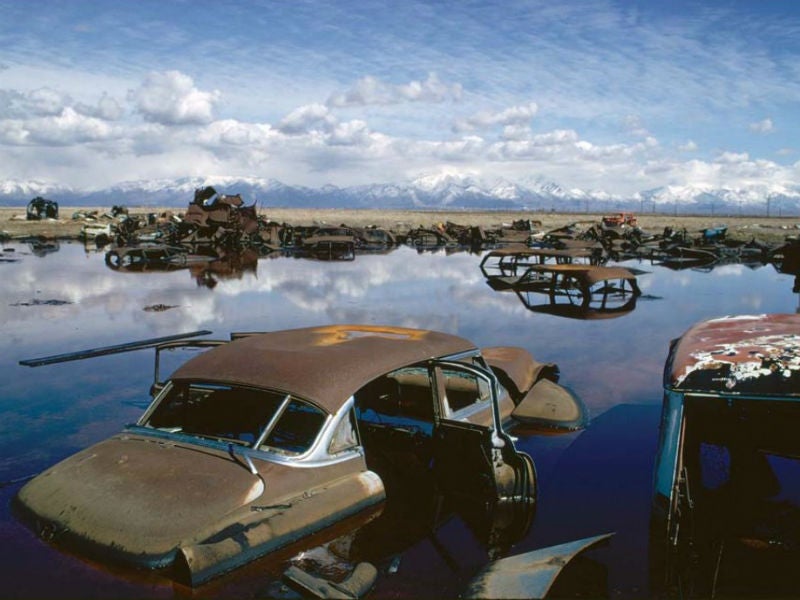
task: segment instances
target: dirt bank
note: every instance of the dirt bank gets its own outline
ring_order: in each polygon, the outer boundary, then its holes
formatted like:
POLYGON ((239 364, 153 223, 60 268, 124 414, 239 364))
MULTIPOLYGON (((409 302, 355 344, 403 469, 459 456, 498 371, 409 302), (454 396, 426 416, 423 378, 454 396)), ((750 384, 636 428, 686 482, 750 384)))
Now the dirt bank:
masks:
MULTIPOLYGON (((420 226, 429 227, 442 221, 492 228, 521 219, 531 219, 542 223, 536 227, 545 231, 576 222, 589 225, 599 222, 603 214, 518 212, 469 211, 373 210, 263 208, 259 214, 272 220, 297 225, 319 224, 360 226, 375 225, 386 228, 403 229, 420 226)), ((657 214, 637 214, 639 227, 647 232, 660 233, 668 226, 677 229, 686 228, 690 233, 718 225, 727 225, 729 238, 741 240, 756 240, 771 244, 783 242, 787 235, 800 235, 800 219, 773 217, 744 217, 680 216, 657 214)), ((78 239, 86 220, 71 218, 74 213, 105 212, 109 208, 89 207, 62 207, 59 220, 26 221, 24 207, 0 207, 0 239, 17 239, 29 236, 38 236, 54 239, 78 239)), ((128 207, 131 214, 159 213, 164 211, 183 212, 176 208, 128 207)))

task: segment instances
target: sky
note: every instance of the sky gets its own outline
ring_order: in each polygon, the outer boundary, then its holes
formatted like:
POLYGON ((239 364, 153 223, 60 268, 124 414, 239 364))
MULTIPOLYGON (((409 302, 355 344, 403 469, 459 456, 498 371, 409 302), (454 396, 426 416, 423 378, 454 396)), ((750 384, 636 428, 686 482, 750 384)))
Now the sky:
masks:
POLYGON ((446 174, 519 182, 548 181, 565 188, 625 195, 665 186, 738 189, 751 186, 775 189, 800 186, 800 3, 795 0, 558 0, 408 0, 398 1, 236 0, 0 0, 0 182, 35 180, 94 190, 123 182, 197 176, 261 177, 309 187, 397 183, 446 174))

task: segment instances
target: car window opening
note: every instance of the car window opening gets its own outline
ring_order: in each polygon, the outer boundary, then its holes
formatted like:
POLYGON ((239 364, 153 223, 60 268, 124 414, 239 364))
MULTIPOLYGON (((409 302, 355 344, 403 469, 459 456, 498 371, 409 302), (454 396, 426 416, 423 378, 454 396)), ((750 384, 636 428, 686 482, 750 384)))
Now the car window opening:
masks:
POLYGON ((683 458, 692 498, 694 543, 717 546, 724 541, 727 550, 720 555, 721 567, 730 572, 734 557, 754 561, 754 554, 741 552, 767 548, 775 550, 796 550, 800 545, 800 444, 797 440, 795 427, 800 409, 795 403, 739 400, 730 405, 724 400, 715 402, 705 398, 689 398, 686 404, 686 429, 683 458))
POLYGON ((153 411, 145 425, 162 430, 226 441, 287 455, 300 455, 311 448, 325 420, 325 413, 313 405, 280 392, 193 382, 173 385, 153 411))
POLYGON ((433 455, 434 399, 427 369, 423 367, 412 367, 395 371, 372 381, 363 387, 354 395, 357 424, 368 467, 381 477, 387 490, 387 498, 391 500, 401 481, 418 487, 430 476, 428 472, 433 455))

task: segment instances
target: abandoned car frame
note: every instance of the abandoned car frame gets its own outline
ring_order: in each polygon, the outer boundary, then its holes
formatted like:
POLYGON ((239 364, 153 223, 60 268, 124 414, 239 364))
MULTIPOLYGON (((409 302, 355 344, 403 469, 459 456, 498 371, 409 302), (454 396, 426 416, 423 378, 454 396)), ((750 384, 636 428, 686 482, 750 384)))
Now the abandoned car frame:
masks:
POLYGON ((535 507, 535 471, 532 458, 516 449, 503 424, 517 421, 533 429, 570 430, 585 426, 585 408, 574 394, 557 384, 558 367, 536 362, 526 350, 514 347, 478 348, 463 338, 439 332, 382 326, 336 325, 313 328, 232 335, 232 341, 196 340, 173 341, 157 347, 153 402, 137 423, 46 470, 21 489, 15 500, 20 516, 43 536, 88 556, 138 568, 161 569, 173 579, 195 586, 357 514, 379 511, 388 494, 384 480, 387 455, 430 472, 441 497, 472 502, 502 513, 499 526, 521 533, 529 528, 535 507), (209 346, 207 350, 184 363, 163 383, 159 376, 159 353, 178 346, 209 346))
POLYGON ((652 581, 657 592, 679 593, 684 597, 705 597, 743 593, 774 597, 797 592, 796 564, 800 553, 800 450, 796 430, 800 409, 800 314, 772 314, 718 318, 700 323, 672 342, 664 373, 664 394, 659 446, 655 467, 651 541, 652 581))

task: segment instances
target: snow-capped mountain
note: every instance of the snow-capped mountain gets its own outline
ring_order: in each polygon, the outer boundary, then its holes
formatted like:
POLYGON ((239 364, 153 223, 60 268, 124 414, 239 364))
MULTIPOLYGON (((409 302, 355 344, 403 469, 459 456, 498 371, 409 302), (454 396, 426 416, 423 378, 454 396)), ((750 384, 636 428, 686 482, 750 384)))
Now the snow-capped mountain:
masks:
POLYGON ((212 186, 220 193, 241 195, 247 205, 255 203, 263 207, 333 208, 402 208, 466 210, 541 210, 597 212, 624 210, 647 212, 668 212, 718 214, 751 214, 800 215, 800 185, 753 186, 737 189, 717 189, 699 186, 669 186, 643 191, 625 198, 602 190, 566 189, 554 182, 538 177, 531 177, 515 182, 499 178, 489 179, 458 173, 437 173, 422 176, 406 182, 339 187, 330 184, 316 188, 288 185, 273 179, 253 177, 190 177, 166 180, 127 181, 105 189, 81 190, 40 181, 0 180, 0 206, 24 206, 32 197, 43 196, 66 206, 161 206, 184 207, 193 199, 196 188, 212 186))
POLYGON ((640 205, 646 210, 657 212, 668 212, 676 210, 681 212, 743 214, 797 215, 800 210, 800 184, 792 186, 779 185, 769 186, 757 184, 735 189, 725 188, 713 188, 709 186, 667 186, 638 193, 640 205))

